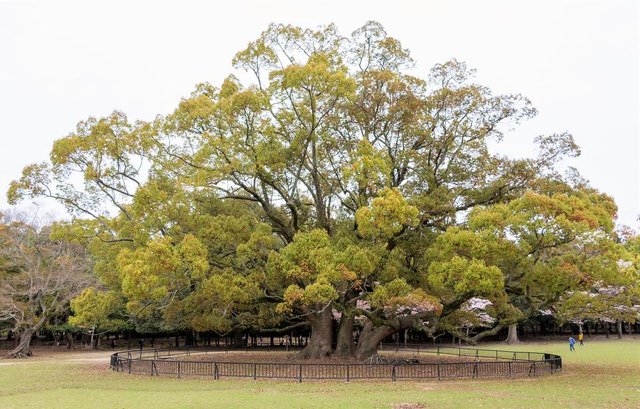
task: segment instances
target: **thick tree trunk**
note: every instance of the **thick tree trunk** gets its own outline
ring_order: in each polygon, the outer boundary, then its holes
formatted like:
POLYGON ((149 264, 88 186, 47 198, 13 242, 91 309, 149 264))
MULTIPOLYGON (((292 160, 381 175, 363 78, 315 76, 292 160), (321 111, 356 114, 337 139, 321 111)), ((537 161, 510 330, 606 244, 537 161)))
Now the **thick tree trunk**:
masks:
POLYGON ((616 323, 617 334, 620 339, 623 337, 623 332, 622 321, 620 320, 619 319, 616 323))
POLYGON ((419 322, 429 321, 433 329, 437 323, 440 317, 433 311, 425 311, 423 314, 400 316, 384 321, 385 323, 380 325, 374 326, 373 321, 367 319, 359 338, 356 350, 355 357, 363 360, 375 355, 380 344, 383 340, 389 336, 404 330, 415 327, 419 322))
POLYGON ((509 326, 507 339, 506 337, 505 341, 508 344, 515 344, 520 342, 517 331, 517 324, 512 324, 510 325, 509 326))
POLYGON ((38 322, 33 326, 25 329, 20 335, 20 340, 17 346, 6 355, 6 358, 18 358, 30 355, 30 345, 32 336, 43 327, 48 318, 46 314, 40 315, 40 317, 38 322))
POLYGON ((194 335, 192 330, 187 330, 185 334, 185 346, 192 347, 190 346, 194 346, 194 335))
POLYGON ((74 347, 74 334, 69 331, 68 330, 65 334, 65 335, 67 342, 67 349, 73 349, 74 347))
POLYGON ((362 360, 366 359, 376 354, 378 347, 382 341, 382 340, 398 331, 398 329, 388 326, 384 326, 374 327, 372 323, 369 320, 365 325, 359 339, 355 355, 356 358, 362 360))
POLYGON ((311 326, 311 336, 309 342, 303 350, 297 355, 301 358, 306 359, 315 359, 327 357, 332 353, 333 329, 333 318, 331 308, 326 307, 319 313, 310 314, 307 318, 311 326))
POLYGON ((90 349, 94 350, 93 349, 95 348, 94 344, 95 326, 96 325, 94 325, 91 330, 90 343, 90 349))
POLYGON ((31 339, 34 333, 35 333, 35 329, 29 328, 23 331, 20 335, 20 340, 17 346, 12 350, 4 357, 9 358, 18 358, 30 355, 30 345, 31 339))
POLYGON ((244 346, 244 340, 242 330, 236 329, 233 333, 233 341, 234 347, 240 348, 240 347, 244 346))
POLYGON ((337 342, 336 349, 334 355, 341 357, 347 357, 352 355, 354 351, 355 347, 353 339, 353 331, 355 318, 352 316, 348 317, 343 314, 338 331, 337 338, 337 342))

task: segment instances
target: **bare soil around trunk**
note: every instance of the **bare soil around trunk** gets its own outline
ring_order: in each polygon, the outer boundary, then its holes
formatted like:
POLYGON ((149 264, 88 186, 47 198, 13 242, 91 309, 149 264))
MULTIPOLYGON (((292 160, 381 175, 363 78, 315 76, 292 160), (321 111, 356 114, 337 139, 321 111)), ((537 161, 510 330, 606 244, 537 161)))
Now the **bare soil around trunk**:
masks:
MULTIPOLYGON (((214 352, 208 351, 198 352, 194 351, 189 355, 184 355, 164 357, 162 359, 172 360, 214 362, 278 363, 313 364, 360 364, 364 362, 355 358, 335 357, 331 357, 316 359, 306 359, 300 358, 296 352, 267 352, 253 351, 243 352, 239 351, 221 352, 214 352)), ((418 354, 411 352, 399 352, 381 351, 378 356, 383 360, 386 360, 390 363, 428 363, 461 362, 473 360, 474 358, 431 354, 422 352, 418 354)))
POLYGON ((97 362, 108 363, 110 355, 115 351, 107 350, 98 350, 80 349, 82 348, 68 350, 63 346, 37 346, 31 348, 32 355, 19 359, 0 359, 0 365, 7 365, 24 363, 48 361, 88 363, 97 362))

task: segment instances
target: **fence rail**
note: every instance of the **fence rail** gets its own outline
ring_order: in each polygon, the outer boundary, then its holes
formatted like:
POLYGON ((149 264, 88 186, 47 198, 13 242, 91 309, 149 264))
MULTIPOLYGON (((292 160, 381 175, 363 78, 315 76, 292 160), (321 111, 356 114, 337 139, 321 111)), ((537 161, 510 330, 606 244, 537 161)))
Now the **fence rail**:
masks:
POLYGON ((186 377, 190 376, 207 377, 214 379, 229 378, 270 379, 294 380, 298 382, 305 380, 342 380, 348 382, 354 380, 411 380, 434 379, 538 376, 555 373, 562 370, 562 358, 557 355, 545 353, 450 347, 428 347, 424 345, 404 345, 392 347, 382 346, 382 350, 410 351, 421 353, 469 358, 473 361, 427 363, 396 364, 314 363, 233 362, 180 360, 171 359, 180 356, 189 356, 194 352, 205 352, 205 350, 182 349, 146 350, 132 350, 112 353, 110 364, 111 369, 115 371, 160 376, 186 377))

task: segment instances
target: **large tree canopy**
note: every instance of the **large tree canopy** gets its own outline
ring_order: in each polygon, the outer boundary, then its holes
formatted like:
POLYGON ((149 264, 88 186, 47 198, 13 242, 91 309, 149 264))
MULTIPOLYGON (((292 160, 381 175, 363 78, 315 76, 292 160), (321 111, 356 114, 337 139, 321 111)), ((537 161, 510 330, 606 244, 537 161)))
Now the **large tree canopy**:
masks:
MULTIPOLYGON (((512 159, 489 151, 489 142, 502 140, 505 130, 536 114, 528 100, 520 95, 498 95, 473 81, 473 70, 455 59, 437 65, 423 78, 412 75, 414 63, 408 52, 377 23, 369 22, 346 38, 332 25, 316 30, 274 24, 232 60, 238 75, 230 75, 219 87, 203 83, 170 114, 148 123, 130 123, 122 112, 79 123, 77 131, 55 142, 49 163, 28 165, 8 193, 11 203, 27 197, 46 196, 60 200, 78 219, 56 228, 59 233, 88 244, 94 259, 95 273, 136 324, 168 329, 188 328, 221 333, 247 328, 274 329, 305 324, 311 328, 311 341, 302 355, 313 358, 335 354, 368 357, 383 338, 406 328, 443 329, 458 335, 465 325, 485 328, 480 337, 555 305, 568 309, 571 291, 588 291, 590 286, 625 285, 614 265, 617 256, 612 233, 616 204, 574 175, 563 177, 554 168, 560 160, 580 154, 569 133, 536 137, 539 150, 526 159, 512 159), (356 344, 354 328, 361 333, 356 344)), ((96 293, 84 293, 73 306, 81 313, 83 301, 95 299, 96 293)))

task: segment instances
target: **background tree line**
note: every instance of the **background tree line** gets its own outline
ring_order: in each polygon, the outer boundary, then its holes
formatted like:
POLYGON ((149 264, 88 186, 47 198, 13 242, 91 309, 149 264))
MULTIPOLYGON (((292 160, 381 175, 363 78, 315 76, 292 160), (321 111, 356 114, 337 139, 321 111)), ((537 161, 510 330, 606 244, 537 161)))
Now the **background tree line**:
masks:
MULTIPOLYGON (((49 162, 27 165, 7 193, 10 203, 43 196, 60 201, 74 218, 30 232, 36 257, 45 257, 56 272, 83 271, 83 280, 61 283, 65 291, 55 302, 71 305, 69 323, 99 331, 133 326, 142 332, 210 331, 222 335, 248 330, 274 334, 301 327, 310 329, 310 340, 301 355, 312 359, 331 355, 369 358, 383 339, 408 329, 418 329, 431 336, 444 331, 472 344, 510 327, 509 340, 517 341, 516 324, 550 314, 560 322, 606 320, 634 322, 638 315, 640 255, 638 236, 615 232, 616 205, 611 197, 591 187, 573 168, 561 174, 557 163, 580 153, 570 133, 537 136, 537 152, 517 160, 491 152, 488 143, 501 140, 505 131, 537 113, 522 95, 498 95, 473 81, 473 70, 455 59, 437 65, 424 77, 414 76, 411 54, 379 24, 371 21, 345 37, 332 25, 316 30, 274 24, 232 59, 237 72, 219 86, 203 83, 171 113, 149 122, 132 122, 121 112, 80 122, 74 132, 54 142, 49 162), (47 250, 38 252, 35 237, 39 237, 47 250)), ((16 303, 11 281, 42 270, 17 256, 16 236, 29 225, 3 221, 2 302, 16 303)), ((14 313, 0 315, 27 339, 32 336, 14 313)), ((45 305, 34 307, 31 322, 50 319, 45 305)), ((33 290, 20 298, 31 303, 33 290)))

